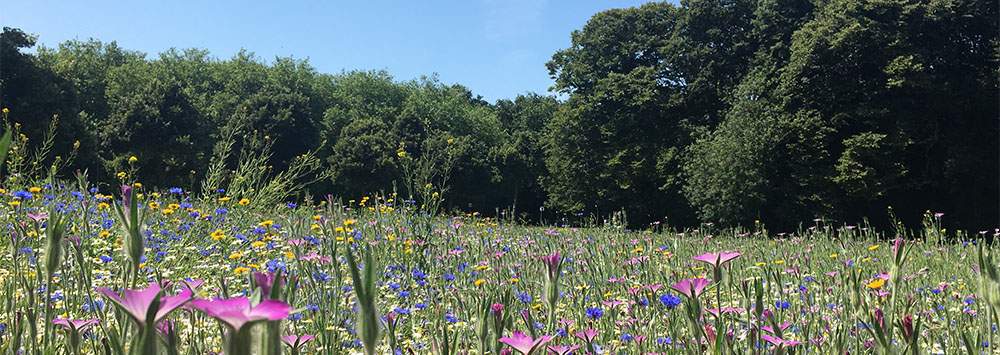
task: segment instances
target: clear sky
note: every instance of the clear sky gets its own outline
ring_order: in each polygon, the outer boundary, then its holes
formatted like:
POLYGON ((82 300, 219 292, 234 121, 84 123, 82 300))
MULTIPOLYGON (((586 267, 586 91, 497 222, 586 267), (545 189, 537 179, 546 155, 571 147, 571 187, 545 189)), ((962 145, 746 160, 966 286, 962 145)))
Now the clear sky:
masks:
POLYGON ((38 35, 40 44, 53 48, 65 40, 94 38, 104 42, 117 41, 122 48, 144 52, 150 58, 171 47, 208 49, 215 58, 228 59, 243 47, 269 62, 277 56, 306 59, 321 73, 338 73, 342 70, 385 69, 399 81, 437 73, 442 83, 463 85, 490 102, 528 92, 544 93, 553 84, 544 65, 556 50, 569 47, 571 32, 582 27, 593 14, 606 9, 640 6, 645 0, 601 1, 543 0, 389 1, 191 1, 187 0, 149 1, 58 1, 0 0, 0 24, 38 35))

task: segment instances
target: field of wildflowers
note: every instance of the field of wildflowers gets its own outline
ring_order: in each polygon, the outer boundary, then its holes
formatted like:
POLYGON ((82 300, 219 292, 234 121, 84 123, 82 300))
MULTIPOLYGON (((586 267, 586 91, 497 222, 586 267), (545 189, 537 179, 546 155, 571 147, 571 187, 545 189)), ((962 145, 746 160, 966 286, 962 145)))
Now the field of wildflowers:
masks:
POLYGON ((104 354, 356 354, 847 354, 996 353, 1000 282, 996 265, 997 231, 947 231, 940 228, 942 216, 928 212, 923 228, 882 233, 863 226, 829 225, 820 220, 794 234, 772 233, 759 224, 750 229, 716 229, 709 223, 697 229, 631 231, 618 226, 584 228, 516 226, 471 214, 439 219, 423 213, 418 204, 388 196, 367 197, 343 203, 330 199, 317 205, 263 205, 220 189, 209 196, 195 196, 180 188, 152 192, 135 183, 106 191, 90 187, 83 173, 74 181, 52 181, 0 190, 5 224, 2 241, 10 256, 0 259, 0 351, 5 354, 99 353, 104 354))

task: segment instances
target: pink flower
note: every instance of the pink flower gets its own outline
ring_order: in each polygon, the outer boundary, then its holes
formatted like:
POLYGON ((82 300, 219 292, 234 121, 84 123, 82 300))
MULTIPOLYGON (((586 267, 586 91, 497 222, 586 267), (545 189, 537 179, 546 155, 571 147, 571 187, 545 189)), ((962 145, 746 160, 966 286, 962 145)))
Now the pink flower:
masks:
POLYGON ((552 354, 559 355, 567 355, 573 353, 571 352, 581 347, 579 346, 575 345, 570 347, 558 346, 549 346, 548 349, 552 354))
MULTIPOLYGON (((277 274, 270 272, 264 273, 258 272, 254 272, 253 277, 256 284, 261 290, 263 297, 269 298, 273 287, 277 278, 277 274)), ((280 288, 280 279, 277 284, 280 288)))
POLYGON ((761 339, 765 340, 780 348, 781 347, 793 347, 797 345, 801 344, 801 342, 797 341, 784 340, 784 339, 769 335, 765 334, 761 334, 761 339))
POLYGON ((95 324, 99 323, 101 321, 95 318, 95 319, 82 320, 74 319, 53 319, 52 323, 62 325, 66 329, 71 331, 80 332, 84 332, 95 324))
POLYGON ((599 332, 600 331, 592 329, 588 329, 586 330, 580 331, 574 334, 575 336, 588 343, 591 343, 599 332))
POLYGON ((288 316, 292 308, 281 301, 275 300, 264 300, 254 307, 251 308, 248 298, 241 297, 240 298, 207 300, 199 299, 191 301, 194 307, 224 323, 237 332, 247 323, 263 320, 273 321, 282 319, 288 316))
POLYGON ((710 279, 702 278, 697 278, 695 279, 685 279, 674 285, 671 287, 673 288, 686 296, 693 299, 697 299, 711 281, 710 279))
POLYGON ((107 288, 101 288, 97 291, 105 296, 117 306, 125 310, 128 315, 141 326, 145 325, 147 321, 159 322, 169 313, 175 309, 180 307, 192 299, 192 291, 189 289, 185 289, 176 296, 159 297, 159 308, 155 314, 155 319, 151 320, 146 319, 147 312, 162 291, 159 285, 155 283, 151 283, 148 288, 141 290, 125 290, 122 297, 107 288))
POLYGON ((27 217, 36 223, 47 217, 47 214, 42 213, 38 214, 27 213, 27 217))
POLYGON ((499 341, 507 344, 522 354, 527 355, 531 355, 536 354, 536 350, 540 349, 544 349, 544 345, 551 340, 552 336, 542 336, 537 339, 533 339, 529 336, 524 334, 519 331, 514 331, 511 337, 505 337, 498 339, 499 341))
MULTIPOLYGON (((783 331, 789 327, 791 327, 790 326, 792 322, 791 321, 787 321, 783 324, 778 326, 779 330, 783 331)), ((763 326, 762 329, 763 330, 770 333, 774 334, 775 333, 773 328, 769 326, 763 326)))
POLYGON ((732 252, 724 251, 717 253, 710 253, 699 255, 692 258, 695 260, 702 261, 717 268, 732 260, 740 257, 742 255, 739 253, 734 251, 732 252))
POLYGON ((314 335, 285 335, 281 337, 282 341, 287 345, 292 348, 298 348, 301 346, 314 339, 314 335))
POLYGON ((547 267, 549 279, 554 281, 558 276, 559 271, 560 257, 558 253, 553 254, 540 257, 547 267))

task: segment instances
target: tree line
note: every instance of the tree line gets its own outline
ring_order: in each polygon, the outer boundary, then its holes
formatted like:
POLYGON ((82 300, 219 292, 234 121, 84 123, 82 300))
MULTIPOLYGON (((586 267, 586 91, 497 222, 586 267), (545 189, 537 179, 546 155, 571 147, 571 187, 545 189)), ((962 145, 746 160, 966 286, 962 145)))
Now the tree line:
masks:
POLYGON ((289 169, 295 158, 311 151, 322 167, 302 192, 355 198, 379 191, 399 190, 413 196, 441 196, 446 207, 536 217, 540 206, 570 216, 607 216, 624 208, 634 226, 658 221, 680 226, 709 221, 730 225, 762 221, 788 229, 813 218, 846 221, 884 218, 889 205, 903 218, 919 218, 925 209, 944 213, 958 226, 985 228, 1000 225, 1000 112, 998 6, 996 1, 746 0, 690 0, 599 12, 571 36, 573 45, 554 54, 547 66, 560 97, 530 93, 489 103, 460 84, 445 85, 433 76, 399 81, 384 71, 346 71, 336 74, 320 73, 306 61, 280 57, 269 63, 245 50, 223 61, 200 49, 168 50, 154 57, 97 40, 71 41, 29 52, 38 39, 18 29, 5 28, 0 40, 0 102, 27 137, 43 137, 57 115, 56 142, 80 142, 53 145, 53 155, 76 156, 71 168, 88 167, 105 182, 130 167, 137 169, 144 184, 199 190, 215 158, 237 166, 240 154, 219 154, 221 150, 248 151, 266 145, 272 151, 262 169, 272 173, 289 169))

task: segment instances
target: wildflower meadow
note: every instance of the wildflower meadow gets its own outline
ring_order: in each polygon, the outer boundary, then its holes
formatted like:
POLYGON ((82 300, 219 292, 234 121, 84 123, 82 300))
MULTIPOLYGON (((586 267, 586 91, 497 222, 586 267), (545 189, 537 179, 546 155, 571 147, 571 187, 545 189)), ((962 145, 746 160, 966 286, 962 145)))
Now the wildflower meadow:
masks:
POLYGON ((264 205, 220 189, 199 197, 177 187, 158 192, 134 183, 107 190, 90 187, 83 172, 73 179, 18 183, 3 189, 4 246, 11 255, 0 262, 2 352, 13 354, 208 354, 701 354, 992 353, 996 348, 1000 287, 995 256, 997 231, 949 231, 939 228, 944 215, 929 213, 918 230, 877 231, 862 225, 830 225, 821 220, 793 233, 774 233, 758 223, 753 229, 717 229, 707 223, 696 229, 676 230, 654 225, 643 231, 612 224, 584 227, 527 227, 470 214, 435 218, 413 201, 375 195, 341 202, 331 198, 319 203, 264 205))

